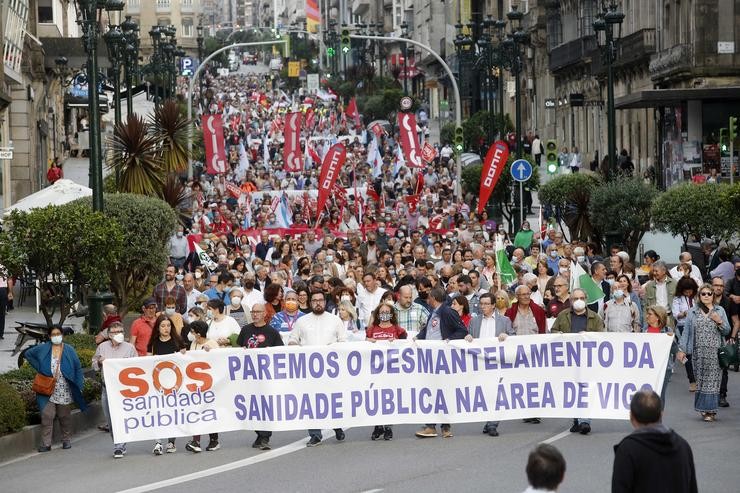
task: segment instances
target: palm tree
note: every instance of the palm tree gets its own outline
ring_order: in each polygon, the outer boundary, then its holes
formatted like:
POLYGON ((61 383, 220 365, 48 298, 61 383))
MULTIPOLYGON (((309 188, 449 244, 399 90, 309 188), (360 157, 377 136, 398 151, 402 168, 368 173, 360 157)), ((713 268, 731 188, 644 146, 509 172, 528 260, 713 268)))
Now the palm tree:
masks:
POLYGON ((154 114, 150 119, 150 133, 159 143, 158 155, 160 156, 165 173, 179 173, 186 170, 188 163, 187 140, 190 121, 182 116, 179 106, 174 100, 170 99, 157 107, 154 114))
POLYGON ((108 168, 114 170, 120 177, 118 188, 120 192, 160 197, 164 182, 164 173, 162 158, 158 155, 159 141, 151 133, 148 126, 142 117, 135 114, 117 125, 109 142, 109 149, 106 161, 108 168))

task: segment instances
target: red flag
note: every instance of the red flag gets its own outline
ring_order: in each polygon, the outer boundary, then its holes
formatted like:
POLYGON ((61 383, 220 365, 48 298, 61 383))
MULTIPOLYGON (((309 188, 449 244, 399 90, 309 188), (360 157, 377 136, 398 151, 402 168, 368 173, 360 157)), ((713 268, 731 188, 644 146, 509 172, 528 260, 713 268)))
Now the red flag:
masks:
POLYGON ((356 126, 360 126, 360 116, 357 108, 356 97, 352 97, 346 109, 346 115, 354 120, 356 126))
POLYGON ((339 174, 342 166, 346 158, 346 150, 344 144, 338 143, 331 147, 324 158, 322 165, 319 182, 319 187, 317 205, 317 218, 323 209, 327 199, 339 174))
POLYGON ((489 149, 486 155, 481 175, 481 179, 478 208, 477 211, 479 215, 482 212, 502 172, 506 165, 509 153, 508 145, 503 141, 498 140, 489 149))
POLYGON ((300 138, 302 119, 303 115, 299 112, 288 113, 285 121, 283 154, 284 166, 284 171, 289 172, 300 172, 303 168, 303 158, 300 143, 300 138))
POLYGON ((398 112, 398 122, 402 147, 407 159, 407 164, 411 167, 424 167, 421 158, 421 151, 417 135, 415 114, 411 113, 398 112))
POLYGON ((306 118, 305 122, 307 128, 312 129, 316 122, 315 119, 315 112, 313 108, 310 108, 306 113, 306 118))
POLYGON ((380 124, 375 124, 370 127, 370 128, 377 138, 378 140, 385 132, 383 128, 380 124))
POLYGON ((429 142, 425 142, 422 148, 422 154, 421 156, 422 160, 429 164, 431 164, 437 156, 437 151, 429 142))
POLYGON ((207 174, 215 175, 225 173, 227 168, 226 163, 225 142, 223 134, 223 124, 221 115, 215 114, 202 116, 202 127, 204 136, 204 140, 207 170, 207 174))
POLYGON ((239 199, 241 195, 243 192, 240 188, 233 183, 228 181, 225 182, 225 187, 228 192, 235 198, 239 199))

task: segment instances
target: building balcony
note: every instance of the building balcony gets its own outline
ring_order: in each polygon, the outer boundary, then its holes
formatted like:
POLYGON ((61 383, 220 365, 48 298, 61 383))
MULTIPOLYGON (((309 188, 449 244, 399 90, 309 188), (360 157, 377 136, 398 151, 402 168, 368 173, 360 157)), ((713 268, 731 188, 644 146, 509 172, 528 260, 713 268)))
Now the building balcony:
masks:
POLYGON ((585 63, 590 61, 590 55, 596 48, 596 38, 592 35, 588 35, 562 44, 552 49, 550 52, 549 68, 552 73, 556 73, 569 67, 585 63))
POLYGON ((195 12, 195 6, 193 2, 191 1, 192 2, 183 1, 180 7, 180 10, 182 14, 194 14, 195 12))
POLYGON ((167 14, 171 13, 171 4, 170 0, 158 0, 156 1, 156 5, 155 12, 158 14, 167 14))
POLYGON ((363 15, 369 11, 370 7, 370 0, 353 0, 352 5, 352 15, 363 15))
POLYGON ((620 66, 642 61, 649 58, 655 53, 656 47, 656 34, 653 28, 639 30, 622 38, 619 44, 619 55, 617 59, 616 65, 620 66))
POLYGON ((690 73, 694 65, 694 56, 692 44, 679 44, 653 55, 649 65, 650 76, 653 81, 672 77, 684 73, 690 73))

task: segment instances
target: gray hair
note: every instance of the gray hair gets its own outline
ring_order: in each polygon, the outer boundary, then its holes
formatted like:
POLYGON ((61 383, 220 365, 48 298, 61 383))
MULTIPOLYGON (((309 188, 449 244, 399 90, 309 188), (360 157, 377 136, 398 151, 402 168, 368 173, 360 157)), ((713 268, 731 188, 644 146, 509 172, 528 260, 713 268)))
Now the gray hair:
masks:
POLYGON ((668 270, 666 265, 664 261, 660 260, 656 260, 652 265, 652 267, 656 267, 662 269, 663 271, 667 271, 668 270))

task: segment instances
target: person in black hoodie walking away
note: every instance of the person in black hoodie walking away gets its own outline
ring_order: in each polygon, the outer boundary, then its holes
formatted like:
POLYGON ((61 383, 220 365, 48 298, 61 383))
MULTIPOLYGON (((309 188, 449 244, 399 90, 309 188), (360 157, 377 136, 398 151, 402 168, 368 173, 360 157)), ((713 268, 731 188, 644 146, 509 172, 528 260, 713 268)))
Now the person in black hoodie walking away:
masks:
POLYGON ((659 493, 697 493, 697 485, 693 454, 688 442, 675 432, 662 424, 661 400, 658 394, 651 390, 641 390, 634 394, 630 407, 630 419, 635 431, 623 439, 615 448, 612 482, 612 493, 636 493, 640 492, 659 493))

